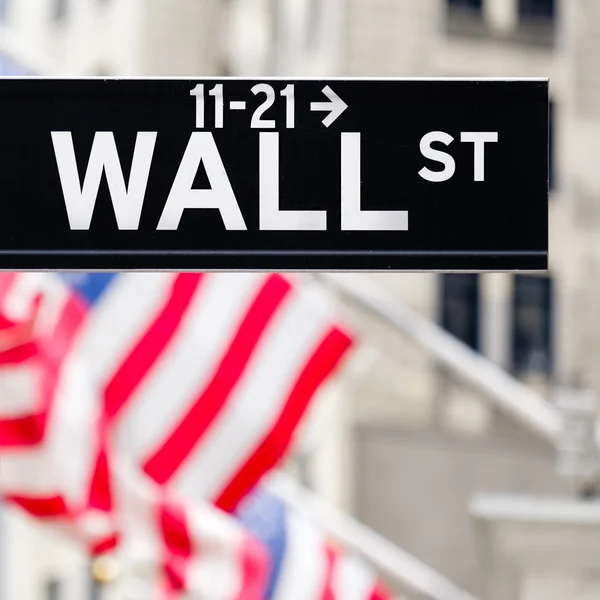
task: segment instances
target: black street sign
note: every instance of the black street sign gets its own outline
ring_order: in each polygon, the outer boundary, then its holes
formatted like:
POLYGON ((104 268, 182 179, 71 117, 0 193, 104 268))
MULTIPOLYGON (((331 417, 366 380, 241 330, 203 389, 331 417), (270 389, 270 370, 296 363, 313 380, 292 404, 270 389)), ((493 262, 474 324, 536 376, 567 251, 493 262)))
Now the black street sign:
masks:
POLYGON ((0 269, 116 270, 546 270, 548 244, 548 80, 458 80, 132 79, 0 79, 0 186, 2 213, 0 220, 0 269))

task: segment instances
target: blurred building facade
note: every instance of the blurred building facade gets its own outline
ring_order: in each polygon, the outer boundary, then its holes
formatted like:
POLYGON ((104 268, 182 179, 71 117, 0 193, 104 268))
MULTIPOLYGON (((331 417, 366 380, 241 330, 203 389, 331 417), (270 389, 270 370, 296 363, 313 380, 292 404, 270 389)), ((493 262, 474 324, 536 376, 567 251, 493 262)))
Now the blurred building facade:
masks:
POLYGON ((593 1, 573 3, 554 0, 356 0, 131 0, 2 0, 2 25, 51 64, 54 74, 123 76, 198 75, 271 75, 443 77, 466 76, 550 76, 552 105, 550 166, 551 268, 549 277, 502 275, 406 275, 381 278, 409 302, 485 355, 536 385, 556 381, 566 384, 600 387, 600 376, 594 367, 600 348, 600 336, 590 324, 595 318, 591 273, 597 271, 594 202, 598 179, 594 146, 598 81, 591 24, 598 9, 593 1))
MULTIPOLYGON (((551 82, 550 221, 550 269, 548 275, 502 274, 430 274, 374 275, 372 280, 525 382, 551 396, 555 384, 590 387, 600 392, 600 312, 596 309, 600 294, 600 203, 600 68, 600 3, 593 0, 141 0, 1 0, 2 29, 55 75, 174 76, 259 75, 404 77, 549 77, 551 82)), ((470 497, 476 492, 565 493, 569 487, 555 474, 553 449, 492 407, 481 394, 462 385, 413 344, 349 303, 342 312, 363 335, 371 354, 362 356, 348 376, 327 390, 322 417, 328 424, 325 434, 310 443, 300 462, 305 481, 329 500, 345 508, 474 593, 484 594, 485 587, 468 507, 470 497)))

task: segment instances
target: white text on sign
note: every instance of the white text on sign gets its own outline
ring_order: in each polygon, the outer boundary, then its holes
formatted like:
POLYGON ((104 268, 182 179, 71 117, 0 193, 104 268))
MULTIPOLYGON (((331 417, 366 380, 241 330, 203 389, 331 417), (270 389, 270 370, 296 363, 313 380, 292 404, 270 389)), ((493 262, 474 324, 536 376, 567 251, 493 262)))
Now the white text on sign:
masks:
MULTIPOLYGON (((129 182, 126 184, 113 132, 96 132, 82 185, 78 170, 72 134, 68 132, 52 132, 52 140, 70 227, 73 230, 89 230, 103 173, 105 172, 118 228, 122 230, 138 230, 148 183, 158 132, 143 132, 138 134, 133 154, 129 182)), ((185 210, 198 209, 218 209, 226 230, 247 230, 246 224, 213 135, 208 132, 192 132, 156 230, 176 230, 185 210), (193 182, 202 163, 210 184, 210 189, 193 189, 193 182)), ((327 211, 280 211, 279 196, 279 132, 260 132, 259 137, 259 212, 260 230, 283 231, 327 231, 327 211)), ((399 231, 408 229, 408 211, 365 211, 361 209, 360 133, 342 133, 341 138, 341 199, 342 229, 350 231, 399 231)))
MULTIPOLYGON (((264 115, 273 107, 277 99, 278 95, 273 86, 265 83, 260 83, 253 86, 251 90, 254 96, 265 99, 254 110, 250 123, 251 129, 276 129, 276 120, 269 118, 264 115)), ((331 125, 344 113, 348 106, 329 86, 325 86, 322 92, 329 101, 314 102, 310 104, 310 111, 327 113, 322 122, 327 128, 331 125)), ((208 96, 214 99, 214 129, 223 129, 225 120, 225 109, 228 101, 229 109, 235 111, 245 111, 247 107, 247 102, 233 99, 229 100, 224 97, 224 84, 217 84, 208 91, 208 96)), ((279 92, 279 96, 285 100, 285 128, 294 130, 296 121, 296 97, 294 84, 289 84, 279 92)), ((189 92, 196 100, 196 129, 205 129, 207 107, 205 85, 199 84, 189 92)))
MULTIPOLYGON (((90 230, 102 178, 105 173, 118 230, 138 230, 153 162, 158 132, 138 132, 129 177, 126 183, 113 131, 96 132, 83 179, 79 174, 72 132, 60 131, 51 134, 70 230, 90 230)), ((156 230, 177 230, 186 210, 218 210, 226 230, 248 230, 247 225, 213 134, 207 131, 193 131, 191 135, 156 226, 156 230), (201 164, 205 170, 210 185, 209 189, 194 189, 193 185, 201 164)), ((285 133, 258 131, 259 227, 260 231, 328 231, 328 213, 324 210, 280 210, 280 136, 285 133)), ((407 210, 389 211, 363 210, 361 199, 361 132, 341 132, 340 137, 340 153, 341 173, 333 176, 340 177, 341 231, 408 231, 408 215, 407 210)), ((278 92, 269 84, 259 83, 250 88, 254 95, 265 100, 253 111, 250 123, 252 129, 276 129, 276 122, 265 115, 279 96, 285 101, 285 129, 294 129, 296 121, 296 100, 294 84, 288 84, 278 92)), ((437 171, 424 167, 418 172, 421 178, 433 183, 447 182, 456 173, 456 161, 450 153, 434 148, 433 144, 451 145, 454 139, 449 133, 433 131, 422 137, 419 148, 423 157, 441 164, 444 169, 437 171)), ((196 129, 204 129, 206 125, 207 96, 213 99, 215 129, 224 129, 226 105, 233 111, 244 111, 248 107, 245 101, 233 99, 225 101, 223 84, 216 84, 206 92, 204 84, 198 84, 189 92, 196 102, 196 129)), ((498 142, 498 132, 461 132, 461 143, 474 144, 474 181, 485 181, 485 144, 498 142)), ((325 86, 322 91, 325 100, 311 102, 310 112, 325 113, 321 123, 328 129, 349 107, 331 87, 325 86)))
MULTIPOLYGON (((437 142, 448 146, 455 140, 450 134, 439 131, 433 131, 423 137, 420 144, 420 151, 424 157, 444 165, 444 169, 440 171, 433 171, 425 167, 419 172, 420 176, 430 182, 438 183, 448 181, 454 176, 456 169, 456 163, 453 157, 448 153, 432 148, 432 144, 437 142)), ((498 143, 498 132, 461 132, 461 143, 474 143, 474 181, 481 182, 485 180, 485 143, 498 143)))

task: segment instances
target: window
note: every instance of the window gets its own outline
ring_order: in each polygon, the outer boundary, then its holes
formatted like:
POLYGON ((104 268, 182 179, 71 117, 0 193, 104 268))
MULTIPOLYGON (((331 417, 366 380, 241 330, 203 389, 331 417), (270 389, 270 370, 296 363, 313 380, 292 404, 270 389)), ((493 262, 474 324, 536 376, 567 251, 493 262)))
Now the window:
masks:
POLYGON ((482 9, 483 0, 448 0, 448 4, 450 9, 460 9, 472 11, 474 12, 483 10, 482 9))
POLYGON ((516 11, 517 23, 507 29, 502 25, 496 28, 492 14, 496 11, 490 11, 484 19, 484 8, 487 2, 491 3, 504 0, 446 0, 447 10, 447 33, 452 34, 465 35, 481 39, 491 39, 499 41, 545 47, 552 47, 554 40, 554 24, 556 9, 556 0, 514 0, 510 0, 508 9, 516 11))
POLYGON ((550 374, 552 369, 552 281, 549 277, 522 275, 516 275, 514 279, 513 298, 513 324, 512 357, 513 370, 516 374, 535 373, 550 374))
POLYGON ((53 579, 46 582, 46 591, 45 596, 46 600, 60 600, 60 582, 53 579))
POLYGON ((60 21, 65 19, 67 15, 68 9, 68 0, 53 0, 53 20, 60 21))
POLYGON ((463 35, 479 37, 486 36, 486 30, 483 15, 483 0, 447 0, 447 12, 446 29, 448 34, 464 36, 463 35))
POLYGON ((530 45, 537 45, 547 47, 552 46, 554 42, 555 28, 555 0, 519 0, 518 6, 519 14, 519 24, 516 38, 530 45))
POLYGON ((528 19, 546 19, 550 20, 554 18, 555 14, 555 0, 519 0, 519 13, 521 18, 528 19))
POLYGON ((441 293, 440 320, 443 328, 475 350, 479 350, 479 276, 475 274, 446 274, 441 276, 441 293))

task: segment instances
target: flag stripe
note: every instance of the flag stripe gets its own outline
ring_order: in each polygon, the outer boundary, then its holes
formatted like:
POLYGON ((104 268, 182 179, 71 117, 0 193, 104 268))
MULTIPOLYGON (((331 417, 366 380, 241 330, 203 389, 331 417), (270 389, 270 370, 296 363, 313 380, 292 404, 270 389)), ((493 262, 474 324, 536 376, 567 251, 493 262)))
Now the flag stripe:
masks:
POLYGON ((241 584, 239 587, 239 592, 233 600, 246 600, 249 598, 264 598, 264 591, 267 585, 268 561, 268 555, 261 545, 253 538, 249 536, 243 540, 240 551, 241 575, 241 584))
POLYGON ((263 472, 273 467, 281 458, 306 408, 317 388, 334 370, 352 343, 351 338, 337 328, 331 328, 303 369, 294 385, 278 420, 261 443, 223 490, 215 502, 218 507, 227 512, 232 512, 243 497, 249 492, 263 472))
POLYGON ((230 344, 232 338, 247 312, 247 304, 239 298, 252 298, 257 294, 265 279, 264 274, 209 274, 187 312, 177 335, 172 341, 168 352, 164 354, 123 408, 116 422, 115 440, 136 463, 143 464, 160 446, 166 434, 172 432, 183 418, 201 390, 205 388, 230 344), (140 422, 144 422, 144 427, 138 427, 140 422))
MULTIPOLYGON (((109 513, 113 508, 113 497, 111 485, 109 449, 105 434, 101 431, 98 442, 98 451, 95 461, 95 465, 92 473, 87 505, 87 510, 97 510, 109 513)), ((105 427, 105 423, 99 423, 99 429, 105 427)))
POLYGON ((163 307, 171 292, 171 285, 175 275, 168 273, 157 273, 149 274, 127 273, 111 279, 111 283, 103 292, 96 304, 88 308, 88 317, 79 342, 78 352, 88 364, 94 379, 99 385, 106 386, 113 377, 140 338, 147 331, 149 323, 153 321, 156 315, 163 307))
POLYGON ((37 352, 37 345, 33 342, 29 342, 23 344, 17 345, 0 352, 0 366, 12 368, 16 365, 28 362, 30 359, 34 358, 37 352))
POLYGON ((327 566, 324 560, 324 550, 323 541, 316 527, 295 513, 288 513, 286 521, 288 530, 285 557, 273 595, 269 600, 311 600, 320 599, 326 582, 327 566))
POLYGON ((6 494, 4 497, 5 501, 19 506, 25 511, 40 518, 57 518, 64 517, 68 512, 64 499, 59 495, 45 497, 41 496, 32 497, 26 496, 22 496, 15 494, 6 494))
POLYGON ((227 402, 200 439, 195 449, 171 483, 182 494, 190 497, 216 499, 271 429, 282 411, 293 384, 320 340, 323 327, 319 320, 314 318, 314 311, 295 293, 287 299, 270 324, 256 349, 248 366, 227 402))
POLYGON ((335 600, 338 598, 335 594, 334 585, 334 574, 337 568, 337 555, 329 545, 327 545, 324 552, 325 570, 324 585, 319 600, 335 600))
POLYGON ((140 472, 133 469, 131 473, 127 465, 127 472, 115 472, 114 467, 111 473, 113 477, 112 481, 115 492, 115 503, 114 510, 120 522, 126 525, 125 530, 129 541, 133 540, 137 542, 135 546, 129 548, 133 560, 137 560, 142 563, 147 562, 158 564, 164 559, 164 548, 162 524, 160 511, 163 505, 161 491, 148 479, 142 477, 140 472))
MULTIPOLYGON (((89 328, 90 322, 85 306, 78 296, 66 293, 41 281, 39 286, 43 289, 51 289, 54 303, 52 309, 58 316, 46 337, 41 339, 38 350, 40 367, 42 405, 38 414, 33 416, 40 438, 28 451, 15 455, 8 454, 3 461, 3 472, 0 476, 9 489, 26 491, 37 496, 62 490, 65 503, 69 500, 82 504, 87 496, 87 488, 94 464, 92 458, 95 453, 94 423, 99 405, 96 398, 89 365, 81 354, 81 348, 86 342, 86 332, 89 328), (69 472, 62 482, 56 479, 56 472, 69 472)), ((28 432, 21 432, 21 442, 25 444, 34 441, 26 436, 28 432)))
POLYGON ((382 584, 377 584, 369 597, 369 600, 390 600, 390 596, 388 592, 380 585, 382 584))
MULTIPOLYGON (((344 555, 339 557, 335 570, 332 577, 332 587, 334 591, 334 598, 342 600, 373 600, 373 595, 376 591, 377 579, 374 573, 365 563, 354 556, 344 555)), ((381 600, 385 599, 385 596, 381 596, 381 600)))
POLYGON ((0 446, 6 448, 11 447, 34 446, 39 445, 45 435, 47 422, 55 394, 61 360, 73 343, 77 332, 83 320, 84 314, 75 298, 70 297, 64 306, 62 313, 50 338, 45 346, 39 348, 39 352, 43 352, 41 359, 44 369, 40 363, 31 363, 31 375, 34 380, 40 377, 40 393, 39 404, 30 415, 17 418, 0 420, 0 446))
MULTIPOLYGON (((190 589, 196 590, 201 598, 235 598, 244 585, 240 548, 241 540, 239 535, 234 535, 229 543, 219 551, 208 552, 206 547, 200 547, 198 552, 194 555, 194 560, 188 563, 187 582, 190 589)), ((210 537, 208 535, 204 545, 209 547, 211 543, 210 537)), ((247 593, 249 589, 243 591, 247 593)))
MULTIPOLYGON (((12 367, 18 364, 26 362, 35 356, 37 351, 37 345, 33 339, 34 330, 40 311, 41 298, 37 297, 28 307, 29 311, 22 319, 16 321, 7 317, 4 312, 0 312, 0 365, 12 367)), ((12 286, 16 280, 14 275, 3 274, 0 278, 0 308, 12 286)), ((1 374, 5 375, 6 371, 1 374)))
POLYGON ((185 512, 182 506, 173 501, 165 498, 160 505, 160 517, 161 529, 164 541, 169 552, 176 556, 189 557, 192 552, 192 543, 190 539, 185 517, 185 512))
POLYGON ((165 554, 164 563, 170 589, 176 591, 185 589, 188 565, 192 552, 192 543, 190 538, 183 507, 178 505, 174 502, 165 499, 160 503, 159 510, 160 528, 165 545, 165 554))
MULTIPOLYGON (((140 339, 148 330, 148 322, 153 323, 154 316, 165 306, 169 299, 175 277, 170 274, 158 273, 156 274, 128 274, 115 277, 105 278, 97 284, 86 284, 88 293, 96 302, 83 329, 78 346, 78 354, 85 360, 90 371, 90 378, 98 382, 98 393, 102 389, 104 382, 113 379, 120 370, 119 366, 125 361, 140 339)), ((115 396, 109 396, 108 401, 105 399, 100 423, 105 430, 101 432, 96 460, 88 497, 90 507, 105 510, 109 509, 112 502, 108 468, 106 464, 110 432, 108 428, 111 420, 118 411, 120 400, 114 400, 115 396)))
POLYGON ((4 316, 14 322, 24 322, 28 317, 33 303, 36 296, 43 290, 44 280, 48 277, 41 273, 21 273, 12 279, 8 285, 2 300, 1 308, 4 316))
POLYGON ((98 541, 94 541, 90 544, 89 549, 91 556, 99 556, 115 550, 118 546, 120 541, 120 535, 114 534, 107 537, 102 538, 98 541))
POLYGON ((12 272, 10 273, 3 273, 0 279, 0 306, 4 313, 3 307, 5 299, 15 281, 20 274, 12 272))
POLYGON ((3 419, 0 423, 0 446, 5 450, 12 448, 20 448, 24 446, 35 446, 39 444, 43 438, 46 420, 46 412, 39 413, 10 419, 3 419))
POLYGON ((163 484, 171 478, 196 445, 228 400, 232 391, 240 379, 269 323, 291 288, 290 284, 280 276, 273 276, 268 279, 250 307, 227 352, 212 379, 194 403, 188 413, 162 445, 145 463, 144 471, 159 484, 163 484))
MULTIPOLYGON (((39 388, 39 379, 33 371, 33 358, 22 363, 14 364, 11 369, 4 364, 0 369, 0 430, 2 422, 11 419, 17 419, 30 416, 36 409, 39 403, 37 399, 39 388), (21 398, 26 394, 25 401, 21 398)), ((2 437, 0 433, 0 447, 2 444, 2 437)))
POLYGON ((173 289, 162 310, 155 319, 124 361, 106 388, 105 395, 105 407, 106 415, 109 419, 114 418, 134 391, 141 383, 147 373, 166 349, 181 323, 182 316, 189 307, 193 297, 202 280, 203 274, 178 276, 173 285, 173 289))

